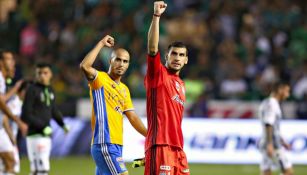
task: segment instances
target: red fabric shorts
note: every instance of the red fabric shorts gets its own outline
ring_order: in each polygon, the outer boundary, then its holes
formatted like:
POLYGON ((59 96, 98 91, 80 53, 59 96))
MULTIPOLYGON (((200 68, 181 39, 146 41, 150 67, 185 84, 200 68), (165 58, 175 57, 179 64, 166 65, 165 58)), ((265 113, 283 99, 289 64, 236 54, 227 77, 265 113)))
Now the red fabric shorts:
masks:
POLYGON ((183 150, 179 148, 166 145, 155 145, 146 151, 145 156, 145 175, 190 175, 189 169, 186 156, 183 150))

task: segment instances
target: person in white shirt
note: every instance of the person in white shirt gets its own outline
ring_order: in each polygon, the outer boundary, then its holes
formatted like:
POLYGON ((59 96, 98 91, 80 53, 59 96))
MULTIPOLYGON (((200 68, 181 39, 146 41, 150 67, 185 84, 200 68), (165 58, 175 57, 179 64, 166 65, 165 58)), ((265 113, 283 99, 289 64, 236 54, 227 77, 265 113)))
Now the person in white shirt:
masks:
POLYGON ((16 93, 17 86, 8 91, 6 91, 6 84, 5 82, 7 78, 13 78, 15 74, 15 61, 13 53, 7 50, 0 50, 0 139, 0 158, 3 162, 4 166, 3 174, 6 175, 10 175, 14 174, 14 162, 15 164, 13 150, 14 148, 12 143, 3 126, 3 119, 5 115, 10 119, 14 120, 18 126, 21 131, 23 135, 26 135, 28 128, 28 126, 19 118, 12 114, 11 110, 10 110, 6 104, 6 102, 12 95, 16 93))
POLYGON ((285 141, 282 137, 280 131, 280 122, 282 118, 282 111, 279 103, 288 98, 290 93, 290 86, 286 83, 282 82, 274 83, 271 93, 269 97, 263 100, 259 107, 259 118, 261 122, 263 130, 262 135, 259 146, 260 146, 260 150, 262 157, 260 164, 260 169, 263 175, 272 175, 272 167, 278 165, 283 175, 292 175, 293 173, 292 165, 287 156, 285 149, 290 150, 291 146, 287 143, 285 141))
MULTIPOLYGON (((17 143, 18 125, 14 121, 10 120, 9 121, 7 116, 4 116, 3 125, 7 135, 11 141, 12 144, 8 144, 8 150, 12 150, 14 157, 15 162, 14 165, 14 173, 16 173, 16 174, 20 172, 20 164, 19 153, 17 145, 17 143)), ((12 112, 15 116, 19 117, 21 116, 22 102, 24 98, 25 94, 27 88, 30 83, 29 81, 22 81, 22 82, 16 93, 17 94, 12 95, 7 101, 7 105, 8 107, 12 112)), ((2 171, 3 173, 4 167, 2 160, 0 162, 0 175, 2 171)))

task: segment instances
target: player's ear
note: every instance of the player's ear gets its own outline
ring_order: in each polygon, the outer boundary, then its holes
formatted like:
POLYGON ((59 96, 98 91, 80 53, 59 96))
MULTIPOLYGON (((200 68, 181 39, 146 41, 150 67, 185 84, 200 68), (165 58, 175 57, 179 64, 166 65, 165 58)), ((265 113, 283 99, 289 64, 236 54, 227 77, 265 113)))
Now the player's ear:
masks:
POLYGON ((186 65, 188 62, 188 56, 186 56, 185 63, 186 65))
POLYGON ((109 64, 111 64, 113 59, 113 58, 112 56, 109 60, 109 64))
POLYGON ((165 56, 165 60, 167 61, 169 57, 169 55, 167 53, 165 56))
POLYGON ((51 69, 50 72, 51 77, 53 77, 53 73, 51 69))

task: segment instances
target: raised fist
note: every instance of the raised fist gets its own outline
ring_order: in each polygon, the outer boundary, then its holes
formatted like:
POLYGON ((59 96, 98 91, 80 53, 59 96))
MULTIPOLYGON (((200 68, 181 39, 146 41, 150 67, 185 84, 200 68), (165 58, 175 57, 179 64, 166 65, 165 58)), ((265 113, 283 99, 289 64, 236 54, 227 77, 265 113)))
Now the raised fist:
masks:
POLYGON ((158 1, 154 2, 154 14, 157 15, 161 15, 166 10, 167 4, 163 1, 158 1))
POLYGON ((108 35, 107 35, 100 41, 103 46, 112 47, 114 46, 114 38, 108 35))

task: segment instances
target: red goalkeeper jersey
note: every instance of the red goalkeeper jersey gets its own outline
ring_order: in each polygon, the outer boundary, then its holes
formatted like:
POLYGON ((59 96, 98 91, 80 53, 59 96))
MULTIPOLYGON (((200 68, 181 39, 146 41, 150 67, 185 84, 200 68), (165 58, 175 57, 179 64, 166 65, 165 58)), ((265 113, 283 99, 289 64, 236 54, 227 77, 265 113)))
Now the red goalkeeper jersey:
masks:
POLYGON ((183 136, 181 126, 184 108, 185 98, 185 89, 184 82, 180 79, 178 75, 169 72, 167 68, 161 64, 160 57, 160 52, 155 56, 147 56, 147 73, 145 77, 145 84, 147 99, 147 113, 148 131, 145 144, 145 151, 149 148, 154 145, 168 145, 183 148, 183 136))

